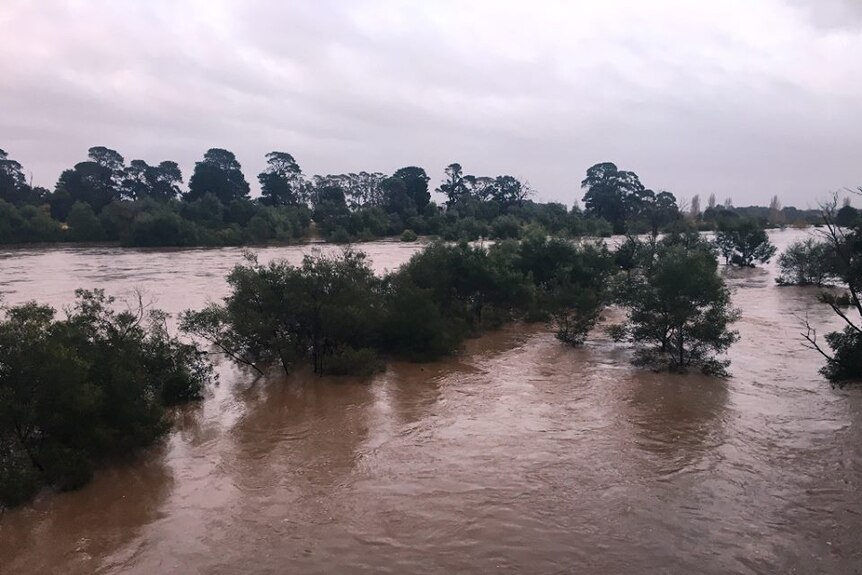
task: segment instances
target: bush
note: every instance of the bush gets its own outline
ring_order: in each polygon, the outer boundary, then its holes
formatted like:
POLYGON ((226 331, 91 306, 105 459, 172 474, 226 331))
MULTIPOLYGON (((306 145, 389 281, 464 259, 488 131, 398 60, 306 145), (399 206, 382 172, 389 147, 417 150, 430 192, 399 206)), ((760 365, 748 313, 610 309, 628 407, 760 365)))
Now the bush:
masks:
POLYGON ((339 244, 349 244, 352 240, 351 236, 347 230, 342 227, 338 227, 332 231, 328 238, 328 240, 334 243, 339 244))
POLYGON ((75 489, 88 481, 95 466, 110 458, 124 457, 155 442, 168 430, 165 406, 198 399, 211 375, 209 366, 202 362, 195 349, 169 336, 164 326, 165 316, 162 312, 145 313, 142 306, 133 312, 116 312, 111 309, 113 301, 100 291, 78 291, 76 304, 63 319, 56 319, 54 309, 32 303, 9 308, 0 324, 0 442, 0 505, 11 506, 28 500, 42 484, 61 489, 75 489))
POLYGON ((193 223, 184 220, 177 214, 168 210, 158 210, 150 213, 144 212, 137 216, 132 225, 127 241, 128 245, 139 247, 157 247, 197 245, 198 236, 193 223))
POLYGON ((509 215, 506 215, 495 218, 491 224, 491 237, 497 239, 506 239, 519 238, 521 231, 521 222, 513 216, 509 215))
POLYGON ((67 219, 68 229, 68 236, 71 241, 100 241, 105 239, 105 234, 99 219, 93 211, 89 204, 81 202, 77 202, 72 206, 67 219))
POLYGON ((410 229, 405 229, 400 238, 402 242, 415 242, 418 238, 417 234, 410 229))
POLYGON ((779 276, 774 280, 780 285, 797 285, 802 286, 811 285, 820 286, 831 283, 837 280, 835 255, 831 246, 827 243, 810 238, 803 241, 796 242, 790 246, 780 256, 778 261, 780 270, 779 276))
POLYGON ((642 260, 642 264, 620 282, 617 294, 618 302, 627 308, 629 313, 627 322, 612 333, 616 337, 630 336, 637 347, 634 363, 658 370, 684 371, 690 367, 697 367, 707 374, 724 375, 729 362, 716 359, 738 339, 738 334, 728 327, 739 318, 739 312, 730 306, 730 293, 717 271, 717 263, 712 249, 696 236, 690 236, 670 236, 656 244, 645 244, 642 251, 647 250, 649 255, 642 260))
POLYGON ((826 364, 820 370, 821 374, 832 382, 842 386, 849 381, 859 381, 862 370, 862 334, 853 326, 846 326, 842 331, 828 333, 825 338, 833 353, 827 360, 826 364))

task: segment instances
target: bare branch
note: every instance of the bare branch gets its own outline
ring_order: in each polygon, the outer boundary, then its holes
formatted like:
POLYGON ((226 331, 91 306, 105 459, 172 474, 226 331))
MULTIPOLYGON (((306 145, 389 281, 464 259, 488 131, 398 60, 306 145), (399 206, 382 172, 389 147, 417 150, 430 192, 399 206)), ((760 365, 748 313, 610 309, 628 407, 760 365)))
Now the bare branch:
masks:
POLYGON ((816 351, 829 361, 833 360, 832 356, 826 353, 817 342, 817 334, 816 329, 811 326, 811 325, 807 316, 805 319, 799 318, 803 325, 806 331, 800 335, 809 343, 802 346, 816 351))

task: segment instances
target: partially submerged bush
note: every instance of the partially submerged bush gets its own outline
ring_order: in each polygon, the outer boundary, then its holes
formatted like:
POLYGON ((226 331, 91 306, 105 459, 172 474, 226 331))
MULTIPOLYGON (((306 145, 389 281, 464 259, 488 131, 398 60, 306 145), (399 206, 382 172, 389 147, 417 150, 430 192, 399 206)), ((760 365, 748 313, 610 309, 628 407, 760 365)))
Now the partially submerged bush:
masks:
POLYGON ((75 489, 88 481, 94 467, 107 458, 125 456, 153 443, 168 429, 165 406, 200 398, 211 371, 192 346, 181 343, 166 333, 163 313, 146 311, 142 305, 133 312, 114 312, 113 300, 100 291, 77 291, 77 302, 64 319, 57 319, 52 308, 29 303, 7 309, 0 326, 0 504, 10 506, 27 500, 43 484, 62 489, 75 489))
POLYGON ((834 249, 829 243, 810 238, 805 240, 798 241, 789 246, 779 257, 778 261, 780 272, 775 281, 780 285, 789 285, 806 286, 810 285, 819 286, 830 284, 837 280, 836 265, 834 249))
POLYGON ((695 366, 707 374, 725 375, 729 361, 717 359, 738 339, 738 334, 728 328, 739 316, 739 312, 730 306, 730 292, 717 272, 717 263, 711 247, 695 235, 670 236, 652 246, 650 255, 636 271, 627 276, 618 292, 618 301, 630 311, 626 324, 613 329, 611 335, 616 339, 630 338, 636 346, 635 363, 658 370, 683 371, 695 366))
POLYGON ((455 350, 464 339, 523 316, 552 316, 566 341, 577 345, 595 322, 604 299, 603 285, 611 268, 610 257, 604 246, 580 246, 539 236, 523 243, 503 242, 489 248, 433 243, 395 272, 377 279, 366 262, 364 254, 347 249, 338 257, 307 256, 300 267, 277 261, 263 266, 250 255, 246 264, 237 266, 227 278, 232 290, 222 305, 213 304, 201 310, 182 314, 181 329, 210 341, 235 360, 263 372, 262 365, 278 361, 287 373, 298 363, 311 363, 315 372, 335 374, 368 373, 377 368, 377 356, 388 355, 415 360, 432 360, 455 350))

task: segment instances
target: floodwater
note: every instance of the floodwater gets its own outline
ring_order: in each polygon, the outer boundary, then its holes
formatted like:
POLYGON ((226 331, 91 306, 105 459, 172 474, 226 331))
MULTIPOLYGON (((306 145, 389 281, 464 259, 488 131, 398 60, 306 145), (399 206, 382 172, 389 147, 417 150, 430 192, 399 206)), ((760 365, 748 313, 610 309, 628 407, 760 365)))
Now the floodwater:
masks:
MULTIPOLYGON (((0 516, 0 571, 4 573, 550 573, 862 574, 862 390, 834 390, 817 373, 821 358, 801 346, 799 318, 806 316, 823 331, 837 325, 830 312, 815 302, 816 290, 775 287, 771 268, 725 271, 743 316, 737 326, 742 336, 731 352, 733 378, 725 380, 651 373, 629 366, 630 351, 598 332, 582 350, 563 347, 544 327, 515 325, 469 342, 458 357, 427 365, 397 363, 369 380, 317 378, 302 374, 285 379, 259 380, 226 364, 220 366, 221 380, 203 403, 177 412, 175 430, 164 444, 141 455, 136 462, 102 471, 80 492, 41 495, 34 504, 0 516)), ((101 287, 121 298, 140 286, 160 308, 176 313, 225 294, 224 274, 241 259, 240 249, 147 251, 98 248, 0 250, 0 286, 7 304, 33 299, 63 307, 76 287, 101 287)), ((377 270, 397 268, 418 246, 379 242, 363 245, 377 270)), ((263 260, 282 256, 296 261, 313 246, 258 250, 263 260)), ((807 232, 775 232, 772 239, 781 248, 807 232)))

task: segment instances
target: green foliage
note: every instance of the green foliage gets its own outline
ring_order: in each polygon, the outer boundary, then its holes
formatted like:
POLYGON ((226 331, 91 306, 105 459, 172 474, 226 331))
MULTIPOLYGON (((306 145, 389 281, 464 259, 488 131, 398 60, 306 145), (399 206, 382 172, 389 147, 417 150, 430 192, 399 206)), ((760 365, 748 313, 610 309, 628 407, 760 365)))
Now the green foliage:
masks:
POLYGON ((400 240, 403 242, 415 242, 418 238, 417 234, 413 230, 409 229, 405 229, 401 236, 400 240))
POLYGON ((250 256, 246 264, 236 266, 227 279, 232 291, 222 306, 213 306, 198 312, 185 312, 180 326, 186 331, 205 338, 229 351, 231 356, 251 366, 261 362, 279 361, 288 372, 296 361, 311 361, 316 373, 325 373, 330 358, 346 352, 339 365, 349 364, 350 354, 345 349, 361 350, 372 340, 377 322, 380 296, 376 286, 379 281, 364 261, 364 255, 347 250, 338 258, 307 256, 299 268, 280 261, 264 266, 250 256))
POLYGON ((778 261, 780 272, 775 281, 780 285, 793 285, 804 286, 811 285, 820 286, 832 283, 837 279, 835 255, 833 250, 829 243, 810 238, 792 244, 779 257, 778 261))
POLYGON ((633 172, 619 170, 615 164, 608 162, 593 165, 587 170, 586 177, 581 183, 581 187, 587 190, 584 196, 585 212, 587 216, 603 219, 610 223, 614 234, 651 232, 654 236, 666 226, 681 218, 676 199, 671 193, 664 191, 657 193, 644 187, 637 175, 633 172))
POLYGON ((201 361, 194 348, 171 337, 164 327, 165 315, 160 312, 147 313, 142 305, 133 312, 114 312, 113 300, 100 291, 78 291, 76 305, 68 311, 66 319, 56 319, 54 309, 32 303, 9 308, 0 324, 0 504, 8 506, 26 501, 42 484, 70 490, 87 482, 95 465, 104 460, 127 455, 156 441, 167 429, 165 406, 200 398, 204 386, 211 376, 209 367, 201 361))
POLYGON ((418 213, 422 213, 430 203, 431 197, 428 187, 429 178, 423 168, 413 166, 398 169, 393 175, 394 178, 398 178, 404 183, 406 192, 408 196, 412 201, 418 213))
POLYGON ((201 198, 207 194, 213 194, 222 204, 227 204, 236 199, 242 199, 248 196, 250 188, 241 170, 241 166, 232 152, 223 149, 213 148, 206 152, 202 161, 196 163, 193 175, 189 181, 189 190, 185 197, 190 202, 201 198))
POLYGON ((739 317, 739 312, 731 308, 729 291, 717 272, 717 265, 712 248, 695 234, 671 236, 661 241, 636 246, 638 266, 625 276, 617 290, 617 301, 629 310, 626 326, 615 331, 615 337, 629 336, 637 347, 635 363, 657 369, 683 371, 690 367, 698 367, 706 374, 725 374, 728 361, 720 361, 716 356, 726 351, 739 336, 728 328, 739 317))
POLYGON ((296 206, 305 201, 305 186, 300 168, 293 156, 284 152, 270 152, 267 156, 267 169, 258 176, 261 187, 261 204, 272 206, 296 206))
POLYGON ((17 208, 9 202, 0 200, 0 242, 9 243, 48 242, 60 240, 61 229, 60 224, 52 219, 45 208, 24 204, 17 208))
POLYGON ((746 267, 754 267, 756 262, 767 263, 775 254, 777 249, 770 241, 766 232, 758 222, 752 219, 735 218, 720 223, 715 242, 721 254, 725 259, 726 263, 746 267))
POLYGON ((69 239, 72 241, 101 241, 105 239, 105 232, 99 219, 93 211, 89 204, 81 202, 77 202, 72 207, 68 216, 67 220, 69 239))
POLYGON ((189 246, 198 244, 198 237, 194 225, 169 208, 157 208, 151 211, 143 212, 136 216, 133 222, 127 238, 128 245, 144 247, 173 246, 189 246))
POLYGON ((0 149, 0 200, 15 206, 28 205, 40 205, 43 201, 41 188, 32 188, 27 182, 21 163, 11 159, 4 150, 0 149))
POLYGON ((605 245, 598 243, 584 243, 580 245, 558 238, 548 239, 541 228, 531 228, 525 234, 520 246, 520 264, 522 272, 531 279, 536 288, 536 301, 531 313, 538 317, 547 316, 556 330, 558 339, 571 345, 579 345, 583 343, 588 333, 599 319, 601 311, 608 301, 607 284, 613 270, 613 258, 605 245))
POLYGON ((822 216, 825 229, 822 236, 830 273, 843 284, 846 291, 840 294, 825 292, 820 294, 820 301, 830 306, 833 311, 844 323, 843 330, 826 334, 825 339, 831 353, 821 347, 815 330, 806 322, 807 331, 804 335, 808 347, 817 351, 827 360, 820 372, 834 385, 843 386, 849 383, 862 383, 862 315, 862 223, 858 218, 849 230, 839 225, 841 210, 837 210, 837 196, 823 207, 822 216))
POLYGON ((825 338, 828 345, 832 351, 832 355, 826 357, 826 363, 820 370, 821 374, 832 382, 842 386, 849 381, 858 382, 862 376, 862 334, 855 326, 847 325, 842 330, 827 334, 825 338))
POLYGON ((606 298, 605 284, 613 265, 604 245, 578 245, 564 241, 546 240, 543 233, 533 231, 531 239, 522 244, 507 240, 487 249, 462 243, 455 246, 434 242, 398 270, 382 278, 375 277, 361 253, 346 249, 339 257, 307 256, 300 267, 277 261, 263 266, 251 255, 227 277, 232 291, 223 303, 182 315, 181 328, 212 343, 234 360, 262 373, 265 365, 278 362, 288 372, 298 364, 310 363, 316 373, 343 374, 366 374, 380 369, 380 356, 394 356, 420 361, 431 360, 454 351, 464 339, 516 318, 543 316, 565 324, 565 339, 577 345, 593 325, 606 298))
POLYGON ((495 239, 508 239, 519 238, 521 231, 521 221, 513 215, 504 215, 496 218, 491 222, 491 237, 495 239))

